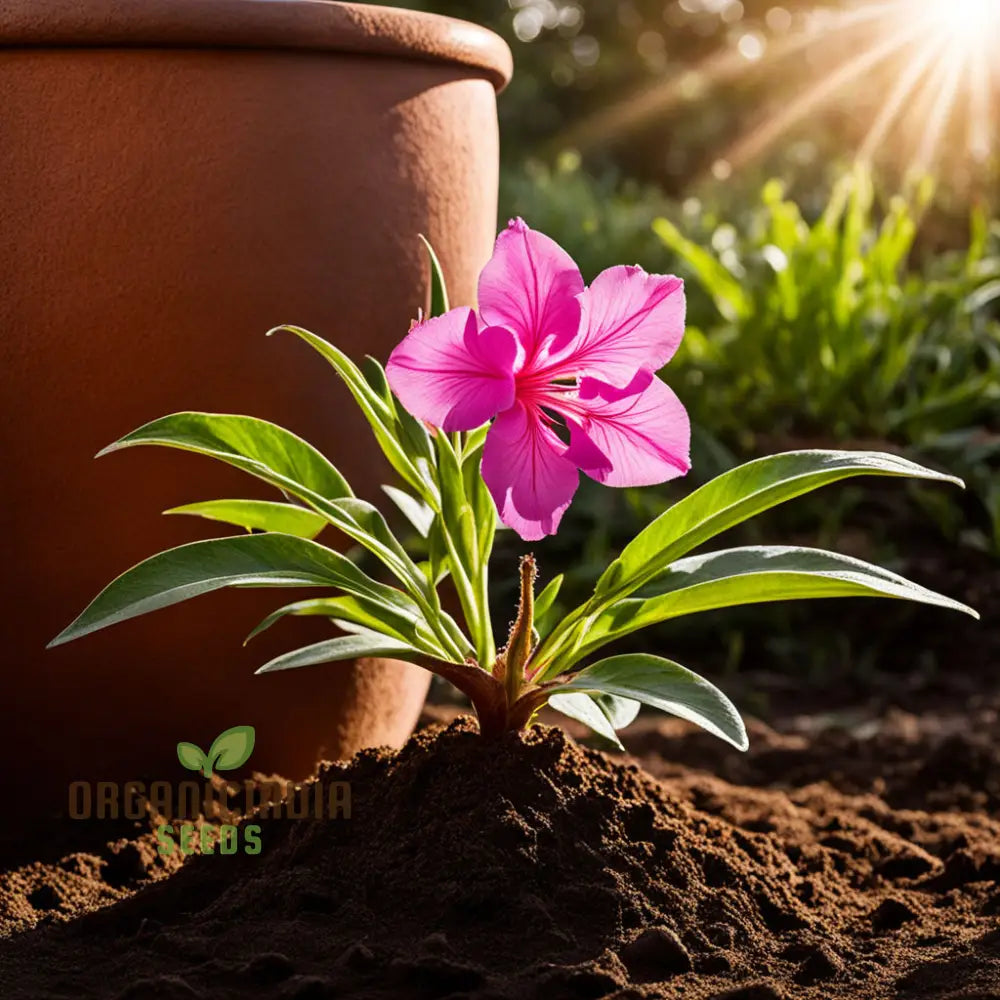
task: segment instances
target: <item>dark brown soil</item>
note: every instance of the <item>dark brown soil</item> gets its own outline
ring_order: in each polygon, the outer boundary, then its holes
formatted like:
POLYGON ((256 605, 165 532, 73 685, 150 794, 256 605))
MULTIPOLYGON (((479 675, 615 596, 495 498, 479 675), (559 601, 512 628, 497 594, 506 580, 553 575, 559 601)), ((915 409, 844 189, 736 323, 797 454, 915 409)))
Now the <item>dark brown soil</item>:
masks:
POLYGON ((961 727, 897 714, 883 727, 857 720, 853 730, 801 726, 780 734, 754 724, 752 753, 742 757, 663 718, 640 719, 627 741, 649 771, 576 744, 560 731, 543 727, 490 746, 479 739, 468 719, 426 729, 398 754, 373 751, 322 773, 321 780, 351 781, 351 819, 263 822, 261 855, 195 857, 172 875, 157 860, 148 840, 118 845, 131 853, 108 884, 107 861, 87 854, 73 861, 79 909, 133 892, 113 905, 59 924, 74 903, 58 864, 9 873, 0 884, 0 916, 14 934, 0 944, 0 995, 9 1000, 61 997, 173 1000, 177 998, 512 998, 682 997, 686 1000, 766 1000, 823 997, 973 1000, 1000 997, 1000 823, 990 817, 1000 794, 997 714, 984 706, 961 727), (51 923, 19 934, 41 913, 51 923))

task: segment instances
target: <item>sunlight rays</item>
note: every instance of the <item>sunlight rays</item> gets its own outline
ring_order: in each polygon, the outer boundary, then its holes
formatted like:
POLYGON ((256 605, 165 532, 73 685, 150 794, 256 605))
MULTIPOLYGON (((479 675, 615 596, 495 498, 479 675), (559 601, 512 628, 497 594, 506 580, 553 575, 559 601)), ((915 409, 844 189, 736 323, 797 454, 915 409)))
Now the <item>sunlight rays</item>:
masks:
POLYGON ((899 115, 903 112, 906 103, 927 81, 926 75, 933 62, 939 57, 944 44, 943 41, 936 46, 928 45, 910 62, 890 93, 863 142, 858 153, 859 160, 864 163, 869 163, 887 136, 899 115))
POLYGON ((961 61, 954 59, 947 59, 940 62, 936 71, 936 78, 930 92, 936 91, 936 96, 933 102, 916 155, 915 164, 920 170, 929 170, 934 166, 949 117, 955 105, 960 82, 963 75, 963 67, 961 61))
POLYGON ((926 6, 928 19, 932 22, 933 29, 950 36, 959 48, 966 49, 971 46, 979 47, 997 23, 998 19, 996 0, 922 0, 926 6))
POLYGON ((842 65, 832 74, 816 83, 779 114, 769 118, 723 153, 722 158, 734 168, 740 168, 763 153, 806 116, 828 104, 842 92, 844 87, 903 49, 916 37, 917 29, 912 30, 901 37, 891 37, 878 46, 861 53, 842 65))
POLYGON ((968 143, 970 152, 976 160, 983 161, 989 157, 992 147, 991 123, 993 119, 992 110, 993 97, 990 85, 990 68, 988 50, 984 47, 979 47, 970 66, 969 115, 968 143))
MULTIPOLYGON (((714 54, 683 70, 583 119, 559 137, 560 145, 584 148, 601 142, 610 135, 620 137, 656 117, 665 115, 692 98, 720 85, 734 81, 745 75, 753 67, 737 49, 728 49, 714 54)), ((818 22, 803 27, 795 34, 770 44, 767 59, 769 65, 800 53, 812 44, 826 36, 829 26, 818 22)), ((837 31, 844 31, 873 20, 882 13, 883 3, 840 14, 837 20, 837 31)))
POLYGON ((806 16, 795 32, 780 40, 771 40, 761 61, 750 61, 735 48, 720 52, 592 115, 558 137, 557 144, 586 150, 661 119, 712 90, 760 74, 794 73, 792 58, 806 56, 816 47, 836 43, 848 52, 839 63, 788 101, 779 111, 751 125, 719 158, 730 170, 757 160, 806 118, 831 106, 838 98, 849 99, 851 88, 868 73, 894 74, 855 155, 866 163, 885 152, 890 142, 897 161, 927 169, 935 165, 947 141, 961 134, 969 159, 981 163, 998 152, 997 123, 992 119, 1000 80, 1000 0, 881 0, 806 16))

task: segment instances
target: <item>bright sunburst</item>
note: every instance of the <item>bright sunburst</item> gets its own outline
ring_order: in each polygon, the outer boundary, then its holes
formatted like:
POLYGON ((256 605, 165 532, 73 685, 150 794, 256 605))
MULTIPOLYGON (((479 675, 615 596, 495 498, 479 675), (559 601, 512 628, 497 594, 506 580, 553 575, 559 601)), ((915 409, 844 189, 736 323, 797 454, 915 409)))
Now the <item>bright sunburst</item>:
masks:
POLYGON ((1000 18, 1000 4, 995 0, 928 0, 928 16, 936 28, 946 34, 950 34, 955 42, 964 48, 986 42, 991 32, 995 30, 1000 18))
POLYGON ((741 132, 719 159, 729 169, 738 169, 767 152, 794 127, 848 96, 849 88, 874 75, 890 81, 873 114, 868 131, 857 152, 860 159, 868 161, 890 144, 898 162, 932 170, 946 142, 963 141, 968 160, 981 162, 998 152, 1000 116, 1000 0, 868 0, 833 12, 824 9, 805 16, 792 32, 780 39, 771 39, 763 58, 753 63, 738 48, 717 54, 593 116, 561 139, 583 148, 667 114, 691 99, 692 91, 700 95, 752 72, 782 77, 793 62, 801 65, 803 55, 837 42, 846 54, 812 83, 792 94, 779 110, 741 132))
POLYGON ((904 100, 924 89, 937 94, 930 104, 931 112, 917 155, 918 165, 932 167, 947 126, 956 119, 966 125, 968 153, 975 159, 984 160, 996 146, 994 100, 998 85, 996 66, 1000 40, 1000 0, 908 0, 904 3, 897 0, 887 6, 891 18, 901 29, 907 20, 914 20, 918 29, 913 60, 927 67, 924 79, 907 80, 905 72, 896 86, 904 100))

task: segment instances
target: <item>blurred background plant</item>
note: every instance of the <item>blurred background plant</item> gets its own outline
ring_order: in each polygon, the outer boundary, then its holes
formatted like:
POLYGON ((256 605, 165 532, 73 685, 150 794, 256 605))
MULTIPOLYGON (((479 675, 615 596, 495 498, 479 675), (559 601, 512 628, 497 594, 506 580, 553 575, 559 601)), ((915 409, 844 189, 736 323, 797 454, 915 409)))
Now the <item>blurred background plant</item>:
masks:
MULTIPOLYGON (((769 181, 738 226, 691 204, 689 224, 656 218, 652 228, 690 284, 689 326, 673 377, 700 426, 737 453, 759 453, 824 442, 847 446, 863 441, 887 448, 938 454, 939 460, 962 465, 981 507, 960 537, 1000 553, 1000 521, 996 496, 997 418, 1000 413, 1000 323, 989 309, 1000 296, 1000 226, 991 227, 981 207, 973 210, 967 247, 922 255, 914 248, 934 187, 926 176, 877 210, 870 172, 859 166, 839 180, 821 214, 810 226, 778 180, 769 181)), ((958 526, 953 516, 942 521, 942 528, 958 526)))
MULTIPOLYGON (((1000 588, 1000 92, 1000 1, 984 0, 709 0, 409 0, 403 5, 478 21, 503 34, 515 53, 516 77, 500 99, 503 159, 500 221, 518 214, 568 248, 588 279, 605 267, 625 262, 687 278, 690 325, 681 351, 664 373, 692 413, 694 473, 672 489, 607 490, 586 481, 558 536, 535 546, 544 574, 567 573, 561 599, 581 599, 593 573, 643 524, 686 490, 750 456, 792 447, 877 445, 963 475, 970 488, 965 498, 859 480, 818 502, 802 502, 737 541, 797 538, 883 561, 939 589, 946 574, 957 596, 996 607, 1000 588)), ((834 680, 847 700, 856 685, 898 687, 905 678, 931 691, 957 642, 965 646, 967 664, 997 655, 996 629, 944 625, 931 611, 831 612, 821 603, 706 615, 643 640, 744 675, 752 692, 798 697, 802 680, 815 680, 827 698, 834 680)), ((511 606, 498 573, 497 609, 511 606)), ((515 567, 518 545, 498 552, 515 567)))

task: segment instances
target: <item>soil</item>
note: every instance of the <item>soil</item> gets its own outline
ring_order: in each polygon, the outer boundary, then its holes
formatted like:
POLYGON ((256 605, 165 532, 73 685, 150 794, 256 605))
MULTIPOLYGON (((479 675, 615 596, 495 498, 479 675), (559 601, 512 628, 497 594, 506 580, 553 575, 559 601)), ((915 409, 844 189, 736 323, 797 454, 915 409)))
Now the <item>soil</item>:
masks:
POLYGON ((400 752, 365 751, 347 765, 325 765, 317 780, 351 782, 351 818, 261 821, 261 855, 195 856, 177 870, 164 865, 146 828, 100 852, 15 869, 0 877, 0 995, 11 1000, 64 997, 169 1000, 196 998, 517 998, 682 997, 686 1000, 758 1000, 826 998, 981 1000, 1000 996, 1000 822, 993 818, 1000 798, 1000 705, 983 702, 954 717, 892 714, 887 719, 790 720, 781 732, 751 722, 752 749, 744 756, 663 716, 641 717, 625 736, 634 758, 605 755, 546 725, 488 746, 466 717, 429 725, 400 752))

